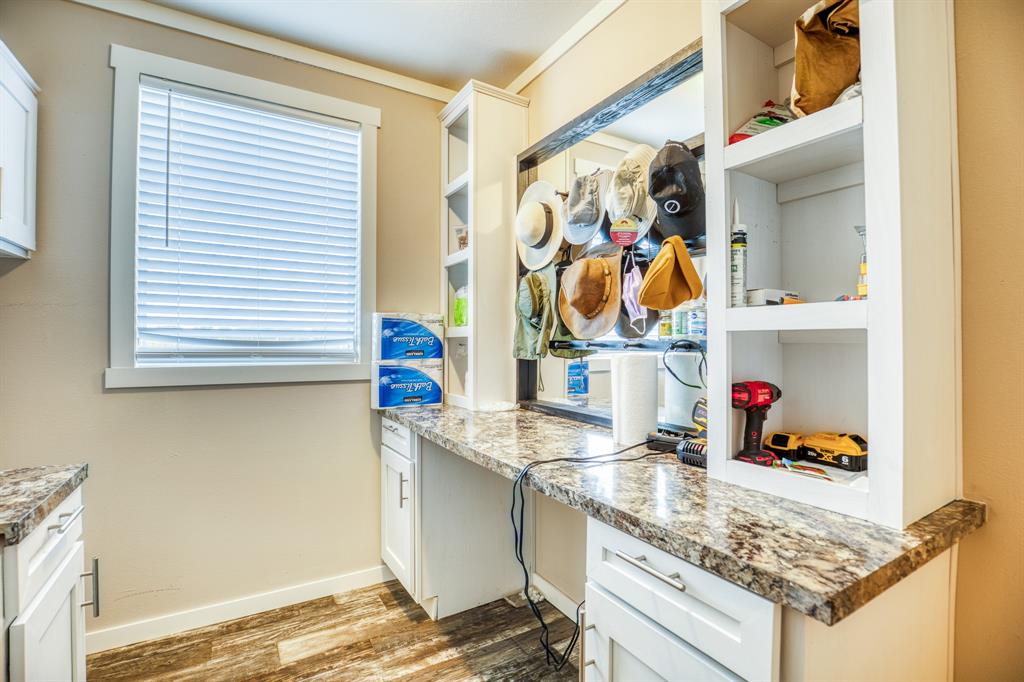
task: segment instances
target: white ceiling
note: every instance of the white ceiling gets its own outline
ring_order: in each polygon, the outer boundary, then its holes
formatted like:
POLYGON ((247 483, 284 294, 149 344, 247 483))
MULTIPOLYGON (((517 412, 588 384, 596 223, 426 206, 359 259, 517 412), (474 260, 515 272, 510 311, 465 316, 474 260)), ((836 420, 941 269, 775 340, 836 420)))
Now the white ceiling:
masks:
POLYGON ((701 72, 643 106, 604 128, 601 132, 615 136, 636 143, 645 143, 659 150, 668 139, 683 142, 696 135, 704 132, 704 118, 703 73, 701 72))
POLYGON ((155 3, 317 49, 456 90, 472 77, 504 88, 596 4, 595 0, 344 0, 150 0, 155 3))

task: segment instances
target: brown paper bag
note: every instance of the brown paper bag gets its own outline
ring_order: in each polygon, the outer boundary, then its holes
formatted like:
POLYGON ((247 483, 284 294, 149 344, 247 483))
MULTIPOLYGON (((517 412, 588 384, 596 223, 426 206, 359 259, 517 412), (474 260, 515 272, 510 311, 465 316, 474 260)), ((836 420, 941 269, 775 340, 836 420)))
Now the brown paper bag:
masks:
POLYGON ((858 0, 820 0, 800 17, 795 24, 795 72, 791 98, 791 108, 796 115, 802 117, 831 106, 843 91, 859 79, 860 64, 858 0))

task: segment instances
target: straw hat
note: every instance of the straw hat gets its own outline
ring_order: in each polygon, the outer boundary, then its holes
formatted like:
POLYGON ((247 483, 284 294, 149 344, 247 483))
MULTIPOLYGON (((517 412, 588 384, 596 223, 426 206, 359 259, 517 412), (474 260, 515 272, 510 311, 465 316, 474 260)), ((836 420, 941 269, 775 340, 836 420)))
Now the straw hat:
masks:
POLYGON ((597 338, 606 334, 613 329, 618 318, 621 296, 621 249, 610 245, 604 245, 589 257, 583 258, 571 264, 562 274, 558 303, 561 319, 575 338, 583 340, 597 338))
POLYGON ((538 270, 551 262, 561 245, 563 237, 563 203, 554 186, 544 181, 536 181, 527 188, 520 202, 515 221, 515 232, 517 249, 520 259, 528 270, 538 270))

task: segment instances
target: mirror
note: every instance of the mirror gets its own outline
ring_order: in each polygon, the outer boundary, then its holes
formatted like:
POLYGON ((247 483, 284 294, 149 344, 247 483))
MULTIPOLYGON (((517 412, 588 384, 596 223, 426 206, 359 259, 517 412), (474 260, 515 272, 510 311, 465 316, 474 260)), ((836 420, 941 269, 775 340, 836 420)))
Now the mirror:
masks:
MULTIPOLYGON (((611 422, 611 361, 616 354, 641 352, 657 355, 657 390, 660 424, 678 430, 691 428, 693 404, 705 394, 706 366, 703 353, 694 350, 676 351, 667 348, 672 340, 688 339, 706 345, 706 308, 703 295, 668 312, 647 311, 647 316, 630 320, 624 306, 613 330, 592 340, 591 355, 577 359, 549 354, 537 363, 535 400, 547 407, 561 407, 589 421, 611 422)), ((613 170, 638 144, 660 150, 667 141, 682 142, 697 154, 703 183, 703 134, 704 128, 703 75, 698 72, 635 109, 614 119, 583 139, 538 164, 530 179, 550 182, 558 191, 568 193, 578 178, 604 170, 613 170)), ((662 242, 661 227, 656 221, 648 234, 622 252, 627 270, 632 259, 645 273, 648 264, 656 257, 662 242)), ((567 266, 597 246, 611 241, 611 227, 606 219, 589 243, 573 246, 556 258, 559 281, 567 266)), ((698 277, 704 278, 703 240, 686 241, 698 277)), ((571 343, 572 349, 584 349, 585 342, 571 343)))

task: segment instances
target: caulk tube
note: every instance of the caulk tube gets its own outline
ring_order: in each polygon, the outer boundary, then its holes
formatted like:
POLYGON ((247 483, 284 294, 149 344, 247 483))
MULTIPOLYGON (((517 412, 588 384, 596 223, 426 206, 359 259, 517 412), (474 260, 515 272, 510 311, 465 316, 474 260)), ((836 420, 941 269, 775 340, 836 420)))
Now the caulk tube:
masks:
POLYGON ((747 239, 746 226, 739 222, 738 200, 734 200, 733 222, 731 235, 730 254, 730 307, 742 307, 746 305, 747 251, 748 244, 747 239))

